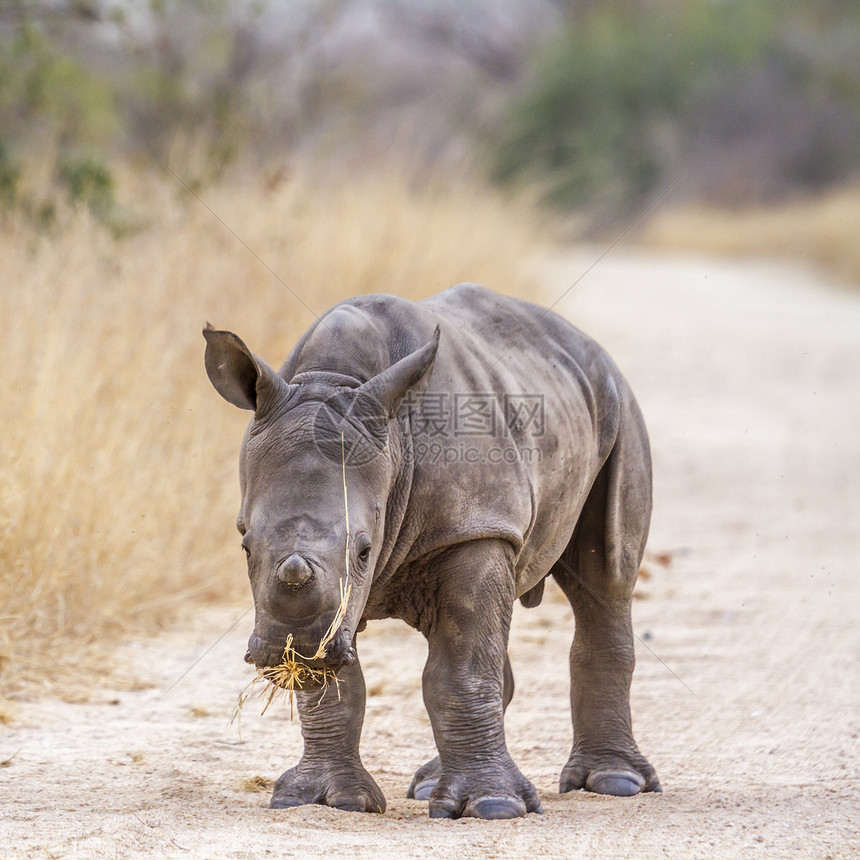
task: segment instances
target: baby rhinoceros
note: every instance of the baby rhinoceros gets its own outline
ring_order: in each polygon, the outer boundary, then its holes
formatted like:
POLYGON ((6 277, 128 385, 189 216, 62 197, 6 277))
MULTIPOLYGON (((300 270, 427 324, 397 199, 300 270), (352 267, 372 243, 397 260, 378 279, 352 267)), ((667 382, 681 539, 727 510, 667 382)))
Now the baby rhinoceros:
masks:
POLYGON ((346 613, 336 634, 310 665, 336 672, 338 684, 296 693, 305 746, 302 759, 275 782, 272 808, 317 803, 348 810, 384 812, 386 800, 358 754, 366 694, 355 638, 370 620, 396 616, 421 632, 429 644, 422 689, 439 754, 416 772, 407 796, 429 801, 430 817, 511 818, 542 810, 539 794, 514 763, 506 747, 503 718, 514 689, 507 648, 513 601, 538 605, 546 576, 553 575, 575 610, 575 634, 569 657, 574 742, 560 779, 560 792, 578 789, 623 796, 661 789, 655 772, 632 736, 629 691, 634 662, 631 599, 652 512, 650 452, 642 416, 627 383, 603 349, 560 317, 531 303, 503 297, 477 285, 461 284, 417 303, 389 295, 367 295, 340 302, 309 328, 277 372, 250 351, 234 333, 207 328, 205 365, 213 386, 230 403, 253 412, 240 454, 241 507, 237 521, 247 559, 257 618, 246 658, 260 669, 280 664, 288 634, 298 655, 314 655, 340 606, 342 580, 352 586, 346 613))

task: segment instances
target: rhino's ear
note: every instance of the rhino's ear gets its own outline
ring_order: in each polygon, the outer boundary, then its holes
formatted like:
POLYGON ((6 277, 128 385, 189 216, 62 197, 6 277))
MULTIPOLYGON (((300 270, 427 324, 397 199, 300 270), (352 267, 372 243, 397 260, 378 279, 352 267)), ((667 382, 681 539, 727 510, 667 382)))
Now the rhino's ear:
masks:
POLYGON ((381 405, 388 418, 392 418, 396 413, 403 399, 409 391, 428 379, 433 367, 440 340, 440 330, 438 324, 432 338, 429 342, 371 379, 358 389, 359 395, 366 396, 381 405))
POLYGON ((258 412, 288 387, 269 365, 251 352, 241 339, 232 332, 214 330, 208 322, 202 333, 207 343, 205 353, 205 367, 210 380, 218 393, 233 405, 258 412))

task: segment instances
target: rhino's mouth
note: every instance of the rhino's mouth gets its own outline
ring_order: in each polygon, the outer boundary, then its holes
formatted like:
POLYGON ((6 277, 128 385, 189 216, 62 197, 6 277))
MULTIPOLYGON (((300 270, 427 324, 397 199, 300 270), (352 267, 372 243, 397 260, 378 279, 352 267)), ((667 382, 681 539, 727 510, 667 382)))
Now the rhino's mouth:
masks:
MULTIPOLYGON (((309 669, 318 671, 325 670, 336 674, 343 666, 351 665, 357 661, 357 657, 352 634, 342 628, 326 646, 324 658, 308 659, 305 655, 315 653, 318 645, 304 644, 300 641, 293 641, 290 657, 293 662, 309 669)), ((283 640, 276 643, 271 639, 254 634, 249 638, 248 648, 244 660, 262 670, 273 669, 284 663, 285 657, 285 646, 283 640)))

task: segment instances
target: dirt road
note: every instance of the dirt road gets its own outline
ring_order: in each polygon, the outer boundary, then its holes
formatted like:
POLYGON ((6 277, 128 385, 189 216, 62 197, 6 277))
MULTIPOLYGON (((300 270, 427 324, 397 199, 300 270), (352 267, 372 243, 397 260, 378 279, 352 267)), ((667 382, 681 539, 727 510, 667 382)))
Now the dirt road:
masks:
MULTIPOLYGON (((858 682, 860 586, 860 293, 838 289, 809 271, 783 266, 613 253, 593 269, 556 307, 611 350, 637 392, 652 434, 657 498, 650 550, 671 555, 669 567, 652 561, 634 609, 638 662, 632 693, 638 743, 660 773, 665 794, 626 799, 554 792, 570 743, 566 657, 572 633, 571 611, 552 589, 538 610, 517 609, 510 650, 519 689, 506 719, 509 745, 521 768, 542 792, 546 814, 512 822, 429 821, 424 804, 404 799, 411 773, 432 754, 431 732, 419 695, 425 649, 422 638, 397 622, 373 624, 361 642, 370 693, 362 756, 388 798, 389 811, 381 817, 325 809, 267 810, 268 784, 300 755, 300 732, 286 705, 273 706, 262 719, 254 702, 243 710, 241 739, 228 717, 249 673, 241 660, 252 617, 249 612, 212 647, 244 607, 211 610, 198 616, 193 628, 121 648, 116 658, 128 666, 128 688, 96 690, 87 703, 23 702, 10 726, 0 726, 0 760, 18 753, 0 772, 0 855, 27 857, 481 857, 732 856, 839 857, 859 851, 860 697, 858 682)), ((582 250, 547 266, 545 304, 551 303, 598 255, 582 250)))

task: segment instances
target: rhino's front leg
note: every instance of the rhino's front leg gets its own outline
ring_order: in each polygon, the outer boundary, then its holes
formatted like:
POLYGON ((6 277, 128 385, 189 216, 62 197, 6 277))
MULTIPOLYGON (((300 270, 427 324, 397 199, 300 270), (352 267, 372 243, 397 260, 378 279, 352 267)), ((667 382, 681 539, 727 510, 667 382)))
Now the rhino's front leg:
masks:
POLYGON ((424 699, 429 713, 440 760, 439 777, 429 797, 429 817, 450 818, 469 816, 488 819, 520 817, 529 812, 542 812, 539 796, 529 781, 521 774, 506 749, 503 720, 503 675, 514 590, 512 549, 504 542, 491 540, 480 540, 454 547, 433 563, 427 580, 433 595, 426 633, 429 644, 429 655, 423 678, 424 699))
MULTIPOLYGON (((441 771, 441 763, 438 755, 417 769, 407 792, 407 798, 419 800, 429 800, 432 791, 439 779, 441 771)), ((514 692, 514 678, 508 657, 506 656, 504 663, 503 678, 503 710, 505 712, 512 699, 514 692)))
POLYGON ((366 699, 365 684, 358 660, 353 664, 342 668, 338 674, 339 690, 333 684, 323 691, 296 693, 304 741, 304 752, 299 763, 278 778, 269 806, 279 808, 310 804, 320 804, 351 811, 384 812, 386 807, 385 797, 363 765, 358 752, 366 699))

